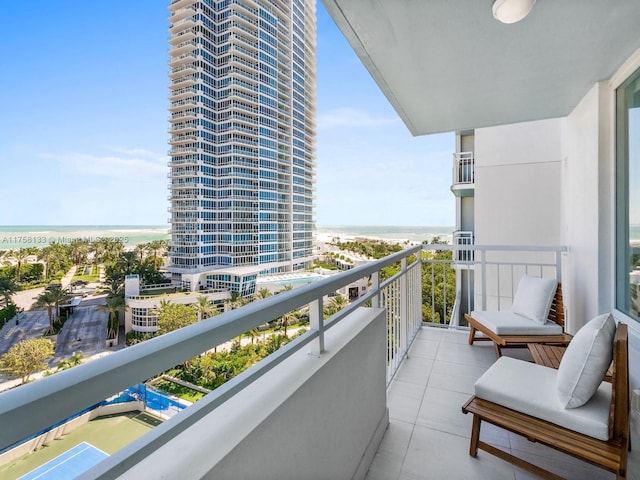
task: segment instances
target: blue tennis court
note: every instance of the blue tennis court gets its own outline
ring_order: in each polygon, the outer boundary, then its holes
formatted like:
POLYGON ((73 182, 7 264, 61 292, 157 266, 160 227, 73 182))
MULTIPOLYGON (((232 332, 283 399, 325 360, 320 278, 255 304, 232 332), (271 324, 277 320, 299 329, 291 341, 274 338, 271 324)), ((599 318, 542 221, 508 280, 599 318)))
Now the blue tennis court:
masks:
POLYGON ((109 456, 109 455, 86 442, 81 443, 25 475, 17 480, 66 480, 74 478, 92 467, 109 456))

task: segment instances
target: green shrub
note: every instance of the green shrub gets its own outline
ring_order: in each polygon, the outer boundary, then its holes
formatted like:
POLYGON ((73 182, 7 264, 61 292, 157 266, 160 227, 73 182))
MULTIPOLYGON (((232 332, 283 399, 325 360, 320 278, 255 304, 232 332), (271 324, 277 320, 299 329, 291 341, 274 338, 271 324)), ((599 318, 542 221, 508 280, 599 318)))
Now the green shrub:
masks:
POLYGON ((9 304, 7 307, 0 309, 0 327, 17 315, 18 311, 18 307, 14 304, 9 304))

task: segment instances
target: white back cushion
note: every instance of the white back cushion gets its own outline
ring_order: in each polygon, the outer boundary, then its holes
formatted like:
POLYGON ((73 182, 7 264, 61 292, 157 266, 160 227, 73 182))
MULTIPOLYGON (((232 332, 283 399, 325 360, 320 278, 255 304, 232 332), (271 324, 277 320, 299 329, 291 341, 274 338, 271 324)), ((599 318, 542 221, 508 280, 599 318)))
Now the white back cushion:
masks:
POLYGON ((520 281, 512 305, 511 311, 527 318, 537 323, 542 324, 546 323, 552 301, 554 297, 557 285, 557 281, 554 279, 534 277, 524 274, 520 281))
POLYGON ((590 400, 603 380, 605 374, 612 361, 613 351, 613 341, 616 329, 616 324, 610 313, 596 317, 580 329, 570 343, 560 363, 557 378, 557 394, 561 404, 566 408, 573 408, 581 406, 590 400))

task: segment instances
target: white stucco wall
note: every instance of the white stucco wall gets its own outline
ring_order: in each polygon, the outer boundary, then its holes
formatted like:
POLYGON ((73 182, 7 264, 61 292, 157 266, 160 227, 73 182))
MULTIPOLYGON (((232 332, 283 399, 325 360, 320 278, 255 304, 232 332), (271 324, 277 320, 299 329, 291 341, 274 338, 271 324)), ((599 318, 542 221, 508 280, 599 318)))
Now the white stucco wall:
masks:
MULTIPOLYGON (((157 449, 119 478, 180 478, 340 479, 363 478, 388 422, 386 402, 386 386, 385 311, 381 309, 360 308, 326 332, 326 352, 319 356, 310 354, 306 347, 297 352, 213 411, 157 449)), ((206 397, 191 408, 197 408, 207 402, 206 397)))
POLYGON ((551 119, 487 128, 477 129, 475 137, 475 232, 476 244, 521 245, 559 245, 561 240, 560 231, 560 180, 562 119, 551 119))
POLYGON ((605 82, 594 85, 567 118, 564 139, 565 148, 562 174, 563 192, 563 243, 569 246, 568 267, 565 276, 567 280, 567 310, 571 312, 569 329, 574 332, 595 316, 611 310, 612 302, 611 298, 613 273, 612 267, 613 217, 614 212, 612 179, 613 173, 613 92, 605 82))

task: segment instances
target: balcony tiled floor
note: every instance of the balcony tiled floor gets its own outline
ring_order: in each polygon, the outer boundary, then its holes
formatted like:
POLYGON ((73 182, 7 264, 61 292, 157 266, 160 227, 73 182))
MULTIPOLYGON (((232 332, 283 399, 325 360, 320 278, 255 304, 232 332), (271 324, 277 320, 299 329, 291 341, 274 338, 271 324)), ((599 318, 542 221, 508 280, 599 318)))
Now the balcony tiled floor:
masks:
MULTIPOLYGON (((472 416, 461 413, 461 406, 472 395, 474 382, 496 359, 493 347, 488 342, 468 346, 466 332, 423 327, 411 348, 409 356, 402 364, 388 390, 388 401, 390 424, 367 474, 367 480, 388 480, 449 479, 526 480, 538 478, 482 450, 475 459, 468 455, 472 416)), ((480 437, 487 442, 506 447, 519 456, 555 472, 568 479, 614 479, 615 475, 544 446, 532 443, 489 424, 483 423, 480 437)), ((635 446, 628 463, 628 479, 640 479, 640 453, 635 446)), ((513 350, 506 354, 529 359, 527 351, 513 350)), ((640 438, 634 437, 634 446, 639 444, 640 438)))

